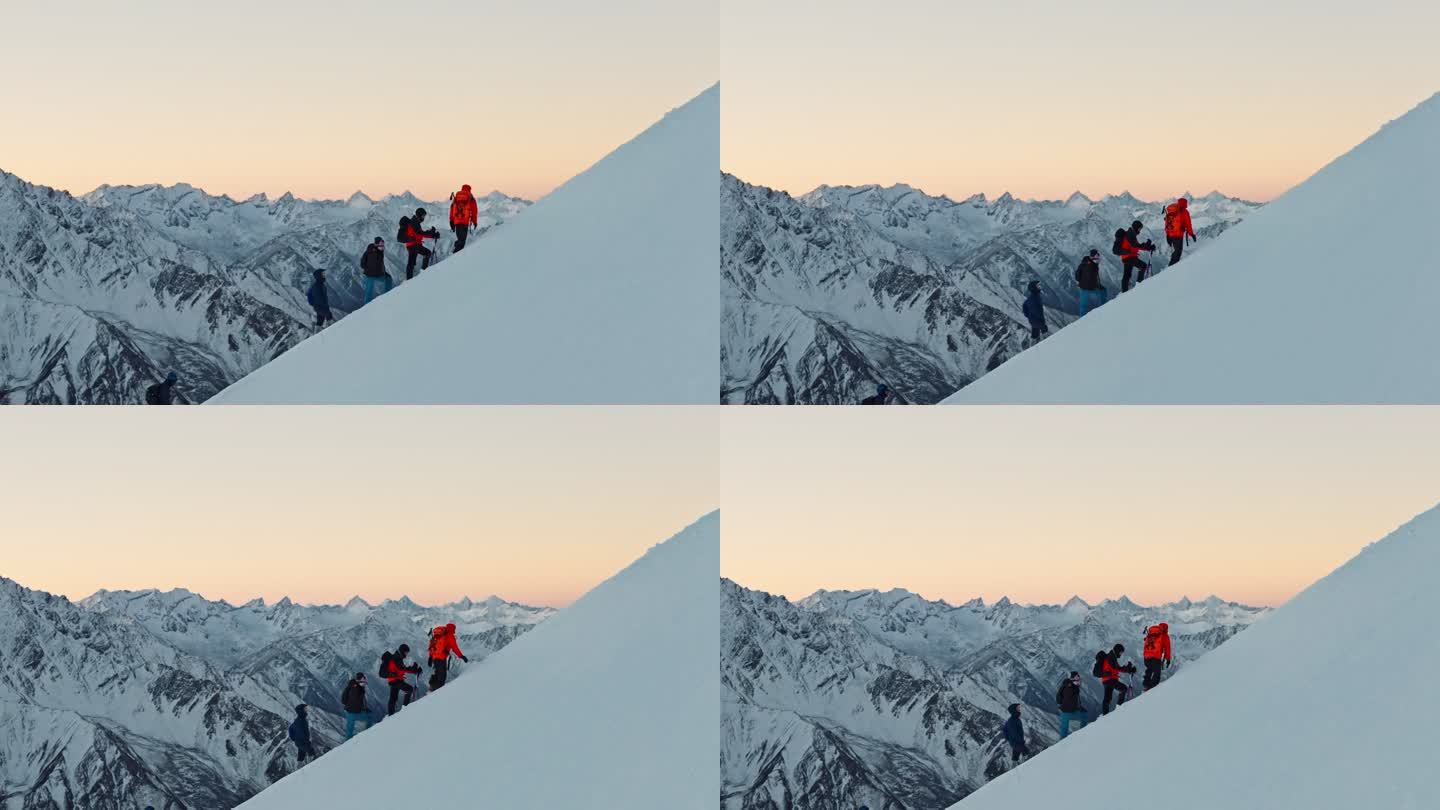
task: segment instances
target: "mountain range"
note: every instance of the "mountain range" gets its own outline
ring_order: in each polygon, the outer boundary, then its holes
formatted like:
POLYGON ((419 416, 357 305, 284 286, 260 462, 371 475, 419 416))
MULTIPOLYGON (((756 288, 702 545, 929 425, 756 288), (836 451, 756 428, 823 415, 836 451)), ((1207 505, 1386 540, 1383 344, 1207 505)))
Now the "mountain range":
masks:
MULTIPOLYGON (((1051 332, 1076 319, 1079 303, 1072 273, 1091 247, 1102 251, 1102 280, 1113 296, 1119 293, 1120 264, 1110 252, 1114 231, 1139 218, 1163 252, 1163 203, 1139 200, 1128 192, 1093 200, 1077 192, 1065 200, 1023 201, 1007 193, 991 200, 980 194, 958 201, 905 186, 822 186, 799 198, 725 174, 721 191, 722 402, 734 404, 841 404, 858 402, 883 382, 905 403, 935 403, 1029 347, 1029 328, 1020 308, 1030 281, 1039 281, 1051 332)), ((1189 195, 1199 251, 1262 205, 1213 192, 1199 198, 1189 195)))
MULTIPOLYGON (((314 269, 326 268, 333 312, 341 318, 364 300, 357 259, 375 235, 385 238, 391 276, 403 280, 404 250, 394 239, 399 217, 424 206, 441 232, 439 255, 451 252, 447 201, 425 202, 408 193, 373 200, 358 192, 345 201, 299 199, 288 193, 274 199, 262 194, 239 201, 185 185, 103 186, 79 196, 27 182, 0 170, 0 403, 111 404, 143 402, 144 389, 173 369, 179 374, 178 399, 199 403, 312 334, 313 314, 304 297, 314 269)), ((529 207, 530 202, 495 192, 480 198, 480 236, 529 207)))
MULTIPOLYGON (((239 606, 207 599, 185 590, 102 591, 75 602, 0 578, 0 762, 0 807, 129 810, 149 803, 163 810, 232 808, 295 768, 294 749, 285 735, 296 703, 309 703, 317 754, 339 745, 344 733, 339 694, 350 676, 363 670, 369 677, 369 707, 379 718, 388 694, 376 672, 380 653, 406 642, 422 659, 429 627, 455 621, 460 645, 474 665, 550 616, 553 609, 513 604, 496 597, 426 608, 405 597, 373 606, 356 597, 343 606, 300 605, 287 598, 269 605, 258 599, 239 606)), ((456 660, 451 677, 462 674, 466 665, 456 660)))
POLYGON ((1212 598, 1147 607, 1122 597, 1091 605, 1075 596, 1063 605, 1021 605, 1004 598, 989 605, 978 599, 955 606, 901 590, 820 591, 796 602, 722 580, 721 626, 722 732, 722 810, 801 808, 812 810, 936 810, 952 805, 1006 769, 1009 753, 1000 732, 1010 704, 1020 703, 1030 750, 1037 755, 1059 738, 1054 693, 1070 671, 1081 671, 1083 700, 1093 719, 1099 710, 1101 689, 1090 673, 1095 652, 1121 642, 1138 665, 1144 628, 1162 621, 1169 622, 1176 662, 1167 677, 1244 629, 1268 611, 1212 598))

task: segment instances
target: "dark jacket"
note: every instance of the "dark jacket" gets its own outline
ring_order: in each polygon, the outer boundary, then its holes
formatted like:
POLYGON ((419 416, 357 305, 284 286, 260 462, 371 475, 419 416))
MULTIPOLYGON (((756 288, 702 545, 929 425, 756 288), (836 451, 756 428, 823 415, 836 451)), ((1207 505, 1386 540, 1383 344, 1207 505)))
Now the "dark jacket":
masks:
POLYGON ((1030 291, 1022 306, 1022 311, 1031 324, 1045 325, 1044 312, 1040 289, 1036 288, 1030 291))
POLYGON ((1074 683, 1067 677, 1061 684, 1056 695, 1056 701, 1060 711, 1065 713, 1084 712, 1080 687, 1074 683))
POLYGON ((307 292, 307 302, 318 312, 328 312, 329 308, 327 287, 320 275, 320 271, 316 271, 314 281, 307 292))
POLYGON ((307 749, 310 745, 310 732, 307 715, 303 712, 297 712, 296 718, 289 727, 289 738, 299 746, 307 749))
POLYGON ((1093 290, 1102 289, 1100 282, 1100 265, 1093 257, 1087 256, 1082 259, 1075 272, 1075 279, 1080 290, 1093 290))
POLYGON ((1005 723, 1002 730, 1005 740, 1015 747, 1022 747, 1025 745, 1023 727, 1019 713, 1012 708, 1010 716, 1005 723))
POLYGON ((360 266, 365 277, 383 277, 387 275, 383 250, 371 243, 366 249, 360 260, 360 266))
POLYGON ((365 687, 352 678, 343 691, 341 697, 341 702, 345 710, 350 713, 365 713, 367 709, 365 695, 365 687))
POLYGON ((150 405, 169 405, 173 404, 173 388, 174 384, 167 381, 163 381, 147 388, 146 393, 146 403, 150 405))

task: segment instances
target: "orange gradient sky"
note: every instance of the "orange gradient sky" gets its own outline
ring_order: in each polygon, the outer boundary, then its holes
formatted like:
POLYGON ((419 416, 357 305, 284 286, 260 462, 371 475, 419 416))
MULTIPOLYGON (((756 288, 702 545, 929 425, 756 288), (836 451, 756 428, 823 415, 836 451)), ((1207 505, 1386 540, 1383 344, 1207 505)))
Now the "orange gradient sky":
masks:
POLYGON ((184 588, 239 603, 254 597, 339 604, 357 593, 371 602, 407 595, 424 604, 494 595, 531 604, 564 606, 716 506, 715 415, 706 409, 525 407, 299 408, 260 407, 212 409, 22 409, 0 418, 0 479, 5 537, 0 574, 30 587, 81 599, 97 589, 184 588))
POLYGON ((956 413, 911 408, 900 414, 877 408, 726 409, 722 418, 721 503, 725 520, 722 573, 742 585, 798 599, 818 589, 901 588, 956 603, 975 597, 1058 604, 1074 593, 1092 602, 1125 594, 1144 604, 1211 595, 1258 605, 1277 605, 1440 499, 1440 408, 966 407, 956 413))
POLYGON ((1270 200, 1440 89, 1440 4, 1406 0, 1377 0, 1360 5, 1277 0, 1211 0, 1205 3, 922 0, 878 4, 869 0, 730 0, 722 4, 722 168, 747 181, 802 194, 821 184, 908 183, 933 194, 1063 198, 1077 188, 1093 197, 1128 190, 1146 199, 1215 190, 1256 200, 1270 200))
POLYGON ((543 195, 715 82, 718 73, 716 5, 700 0, 493 2, 438 0, 417 4, 356 0, 341 3, 264 0, 230 3, 147 0, 135 4, 77 0, 61 4, 7 3, 3 16, 8 38, 0 54, 0 105, 8 115, 0 134, 0 168, 30 181, 82 194, 101 184, 186 183, 238 197, 289 190, 302 197, 345 198, 358 188, 374 197, 409 189, 426 198, 442 198, 463 183, 534 199, 543 195))

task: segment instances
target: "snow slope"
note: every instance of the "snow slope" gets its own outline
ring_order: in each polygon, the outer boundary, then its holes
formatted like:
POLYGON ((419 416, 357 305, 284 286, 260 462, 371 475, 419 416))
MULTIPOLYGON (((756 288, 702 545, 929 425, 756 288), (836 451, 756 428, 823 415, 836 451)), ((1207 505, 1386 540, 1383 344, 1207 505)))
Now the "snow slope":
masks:
POLYGON ((1440 355, 1434 351, 1433 304, 1440 296, 1440 262, 1428 245, 1440 207, 1434 199, 1440 176, 1440 97, 1438 93, 1252 216, 1209 249, 1083 319, 952 396, 946 402, 1183 403, 1440 403, 1440 355))
POLYGON ((457 680, 281 781, 242 806, 251 809, 318 807, 490 807, 511 809, 590 807, 667 810, 712 808, 718 791, 718 733, 719 513, 708 514, 457 680))
POLYGON ((1433 625, 1438 602, 1433 580, 1440 567, 1440 508, 1432 508, 1359 555, 1241 634, 1176 675, 1172 681, 993 782, 956 807, 966 810, 1054 807, 1083 810, 1115 807, 1115 795, 1147 796, 1174 810, 1226 807, 1337 810, 1359 807, 1399 810, 1440 807, 1440 783, 1434 779, 1435 749, 1433 731, 1425 720, 1440 660, 1433 625))
POLYGON ((504 228, 298 346, 220 393, 213 401, 229 403, 444 403, 711 402, 718 382, 718 290, 713 273, 718 264, 719 85, 710 88, 531 207, 504 228))

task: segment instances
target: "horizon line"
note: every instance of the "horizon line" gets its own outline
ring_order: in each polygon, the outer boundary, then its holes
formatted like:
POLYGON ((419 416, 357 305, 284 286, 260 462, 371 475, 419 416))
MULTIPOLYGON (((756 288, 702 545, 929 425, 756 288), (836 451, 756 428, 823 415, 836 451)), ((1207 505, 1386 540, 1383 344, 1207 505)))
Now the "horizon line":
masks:
POLYGON ((1062 602, 1028 602, 1018 601, 1004 595, 989 603, 981 596, 976 596, 964 601, 953 603, 944 597, 931 598, 911 589, 899 586, 881 589, 877 587, 857 588, 818 588, 803 596, 792 596, 788 594, 772 592, 747 586, 722 573, 721 580, 752 592, 783 598, 793 604, 821 594, 877 594, 882 595, 899 592, 913 596, 931 604, 937 604, 956 609, 978 602, 982 607, 994 607, 1002 601, 1020 607, 1043 608, 1050 607, 1063 608, 1072 601, 1078 600, 1091 608, 1123 600, 1142 608, 1157 608, 1171 606, 1186 601, 1193 605, 1215 599, 1225 604, 1248 608, 1276 609, 1281 605, 1269 604, 1252 604, 1224 598, 1212 593, 1204 598, 1194 599, 1186 595, 1159 604, 1144 604, 1136 601, 1125 594, 1092 602, 1077 594, 1073 594, 1062 602))

